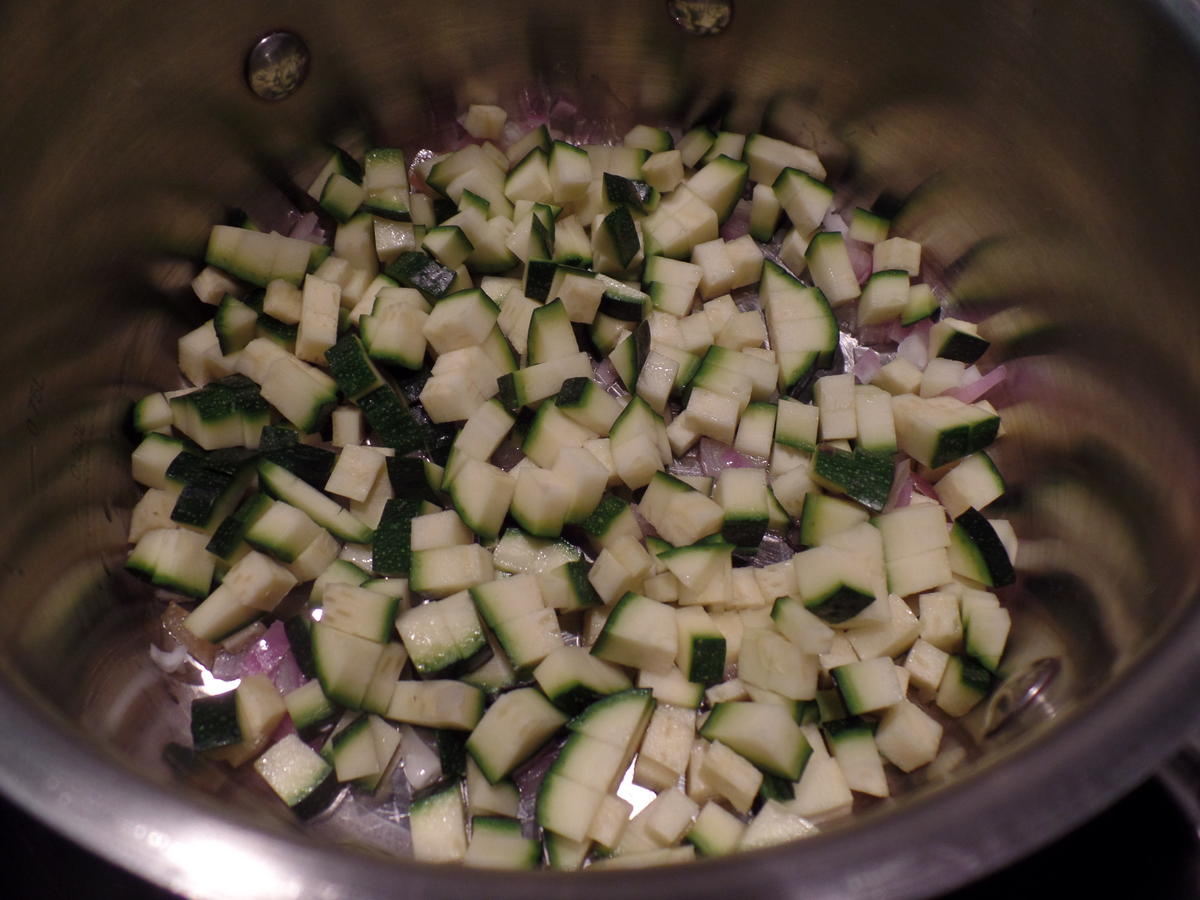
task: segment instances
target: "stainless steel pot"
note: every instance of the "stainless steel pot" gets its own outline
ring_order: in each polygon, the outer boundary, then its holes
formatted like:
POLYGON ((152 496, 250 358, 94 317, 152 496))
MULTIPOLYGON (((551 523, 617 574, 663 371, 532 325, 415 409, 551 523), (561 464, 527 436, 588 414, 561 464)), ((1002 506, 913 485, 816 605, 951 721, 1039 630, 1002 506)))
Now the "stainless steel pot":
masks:
POLYGON ((1198 497, 1199 317, 1193 260, 1200 241, 1200 19, 1187 1, 770 3, 736 0, 732 22, 716 37, 686 34, 661 2, 432 4, 117 3, 7 4, 1 11, 0 191, 8 211, 0 227, 6 326, 0 334, 4 422, 0 488, 0 786, 8 796, 75 840, 161 884, 195 897, 550 896, 706 896, 738 890, 779 897, 914 896, 955 886, 1026 853, 1110 802, 1170 755, 1200 711, 1198 497), (382 860, 320 843, 241 800, 237 789, 182 783, 161 760, 169 696, 145 652, 155 626, 153 609, 120 573, 128 511, 134 499, 121 423, 130 399, 173 382, 173 339, 199 316, 185 286, 222 204, 281 205, 279 190, 318 138, 363 136, 411 147, 437 120, 470 101, 517 102, 527 86, 576 101, 590 119, 688 121, 722 113, 733 130, 763 129, 816 147, 868 200, 882 191, 903 202, 898 229, 922 240, 961 304, 973 314, 1013 314, 1011 411, 1003 459, 1015 489, 1026 589, 1000 698, 970 724, 982 748, 946 783, 932 783, 822 836, 783 848, 680 869, 577 877, 486 874, 382 860), (269 105, 243 83, 244 55, 256 37, 280 27, 302 34, 312 53, 311 77, 291 99, 269 105))

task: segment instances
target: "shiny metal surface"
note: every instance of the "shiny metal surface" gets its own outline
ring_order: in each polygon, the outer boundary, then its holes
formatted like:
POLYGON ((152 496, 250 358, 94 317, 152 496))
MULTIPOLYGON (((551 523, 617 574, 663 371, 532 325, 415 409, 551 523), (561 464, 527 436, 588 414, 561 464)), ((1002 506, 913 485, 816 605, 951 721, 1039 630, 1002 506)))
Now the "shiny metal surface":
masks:
POLYGON ((256 41, 247 55, 246 66, 246 81, 253 92, 265 100, 276 101, 289 97, 300 87, 307 75, 310 61, 307 47, 297 35, 284 31, 277 31, 266 35, 256 41))
POLYGON ((699 36, 709 36, 718 34, 728 26, 732 17, 732 0, 668 0, 667 7, 672 19, 687 33, 699 36))
POLYGON ((710 896, 738 889, 778 897, 901 897, 933 893, 981 875, 1061 833, 1135 783, 1168 756, 1198 717, 1200 489, 1200 321, 1192 259, 1199 242, 1200 26, 1193 3, 1065 2, 766 3, 742 0, 723 34, 688 38, 656 2, 487 4, 226 3, 176 7, 145 2, 9 4, 0 9, 0 70, 9 89, 0 104, 0 192, 9 213, 0 225, 6 327, 0 335, 0 407, 10 430, 0 455, 0 719, 0 789, 87 847, 191 897, 556 896, 710 896), (1010 399, 1000 463, 1016 490, 1008 513, 1025 536, 1010 673, 1048 656, 1063 662, 1020 728, 1000 728, 948 783, 931 783, 845 827, 782 849, 667 871, 519 876, 400 864, 315 842, 230 781, 180 783, 160 752, 179 724, 161 675, 144 652, 157 627, 155 605, 119 570, 133 500, 122 421, 132 398, 176 382, 173 340, 202 315, 186 291, 209 226, 234 204, 276 223, 316 163, 319 140, 421 146, 467 102, 500 102, 516 110, 570 98, 590 123, 716 119, 735 130, 761 129, 817 148, 841 183, 868 203, 883 194, 900 204, 896 230, 920 240, 967 316, 1009 315, 1010 399), (265 104, 245 88, 243 53, 257 37, 282 27, 305 39, 314 63, 305 87, 284 103, 265 104))

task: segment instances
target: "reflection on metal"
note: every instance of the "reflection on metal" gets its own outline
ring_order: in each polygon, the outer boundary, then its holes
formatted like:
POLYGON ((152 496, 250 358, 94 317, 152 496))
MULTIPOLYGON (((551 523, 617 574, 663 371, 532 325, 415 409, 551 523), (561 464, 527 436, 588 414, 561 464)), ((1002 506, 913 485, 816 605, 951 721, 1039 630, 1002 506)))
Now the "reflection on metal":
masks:
POLYGON ((1061 661, 1053 657, 1045 657, 1032 663, 1024 670, 1009 678, 993 694, 985 718, 985 734, 990 736, 1018 718, 1026 710, 1036 706, 1040 715, 1047 719, 1055 717, 1056 709, 1042 694, 1061 670, 1061 661))
POLYGON ((260 38, 249 51, 246 62, 246 80, 252 91, 261 98, 273 101, 284 99, 294 93, 303 82, 308 72, 310 58, 308 48, 300 38, 291 32, 277 31, 260 38))
POLYGON ((718 34, 728 26, 732 17, 732 0, 667 0, 668 11, 675 23, 689 33, 700 36, 706 36, 718 34))
POLYGON ((1200 734, 1196 734, 1158 773, 1158 780, 1170 793, 1180 809, 1187 815, 1197 835, 1200 836, 1200 734))

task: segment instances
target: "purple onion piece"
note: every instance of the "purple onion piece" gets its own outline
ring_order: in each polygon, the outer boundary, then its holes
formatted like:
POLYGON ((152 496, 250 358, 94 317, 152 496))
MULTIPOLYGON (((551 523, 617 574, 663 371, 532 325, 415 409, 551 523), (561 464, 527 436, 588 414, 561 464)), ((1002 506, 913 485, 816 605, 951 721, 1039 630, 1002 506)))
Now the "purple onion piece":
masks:
POLYGON ((880 354, 869 348, 861 347, 855 350, 853 373, 860 383, 865 384, 869 383, 879 371, 883 364, 880 354))
POLYGON ((768 461, 764 458, 742 454, 727 445, 706 437, 702 437, 699 444, 698 456, 702 475, 716 478, 725 468, 766 468, 768 461))
POLYGON ((974 381, 949 392, 949 395, 955 397, 965 403, 973 403, 980 399, 994 387, 1002 383, 1007 377, 1007 371, 1002 363, 985 375, 974 381))

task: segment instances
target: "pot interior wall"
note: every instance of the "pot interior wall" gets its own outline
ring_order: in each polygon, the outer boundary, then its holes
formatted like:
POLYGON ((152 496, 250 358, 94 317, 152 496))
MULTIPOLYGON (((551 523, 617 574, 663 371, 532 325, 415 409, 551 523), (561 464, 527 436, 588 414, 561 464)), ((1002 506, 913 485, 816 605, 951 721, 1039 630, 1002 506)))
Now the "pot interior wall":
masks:
MULTIPOLYGON (((976 781, 1010 755, 1037 753, 1033 739, 1105 715, 1104 701, 1123 679, 1195 624, 1197 517, 1198 318, 1191 256, 1200 239, 1197 71, 1192 46, 1147 4, 769 3, 738 0, 731 26, 717 37, 689 37, 658 3, 437 5, 225 4, 179 8, 139 3, 7 7, 2 14, 0 68, 10 89, 1 109, 0 190, 10 213, 0 225, 7 325, 0 339, 1 406, 10 431, 0 458, 0 644, 7 687, 23 706, 65 721, 70 732, 155 779, 172 779, 158 752, 180 718, 161 715, 168 694, 146 655, 159 608, 121 570, 129 512, 134 500, 123 421, 131 399, 177 383, 173 341, 203 315, 187 288, 210 226, 235 204, 276 220, 317 164, 321 139, 419 148, 446 133, 445 123, 470 101, 545 109, 547 98, 569 98, 589 123, 613 122, 616 136, 637 121, 725 121, 730 130, 761 130, 817 148, 839 181, 868 203, 879 197, 897 209, 896 231, 924 241, 926 258, 970 318, 1011 311, 1008 435, 999 456, 1015 490, 1006 511, 1024 536, 1018 628, 1005 671, 1018 677, 1036 660, 1055 658, 1059 673, 1037 703, 987 739, 976 781), (242 80, 243 55, 256 36, 281 26, 301 34, 313 52, 310 79, 294 97, 274 105, 253 97, 242 80)), ((1127 784, 1153 763, 1127 751, 1109 771, 1110 785, 1127 784)), ((953 880, 1010 856, 1017 842, 955 864, 953 880)), ((1030 820, 1043 838, 1078 814, 1057 811, 1030 820)), ((1000 722, 984 711, 966 726, 976 733, 1000 722)), ((795 856, 770 873, 804 863, 795 856)))

